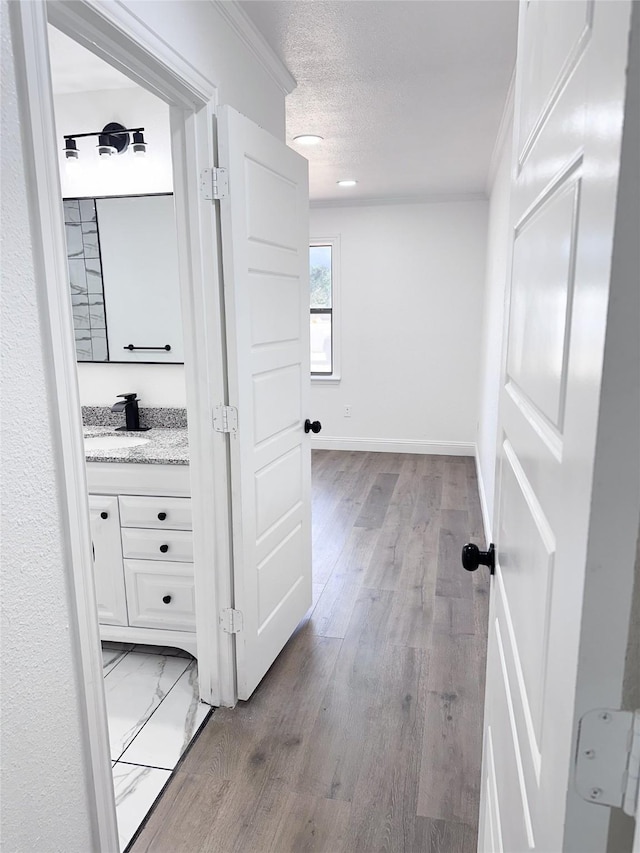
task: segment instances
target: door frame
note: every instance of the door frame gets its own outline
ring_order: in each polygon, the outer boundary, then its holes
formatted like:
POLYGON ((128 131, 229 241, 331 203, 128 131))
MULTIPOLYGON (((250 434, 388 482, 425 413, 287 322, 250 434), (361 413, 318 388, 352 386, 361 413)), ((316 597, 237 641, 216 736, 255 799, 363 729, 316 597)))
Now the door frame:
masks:
POLYGON ((90 803, 98 850, 118 850, 118 841, 98 621, 92 567, 86 468, 72 316, 66 269, 66 249, 51 86, 47 30, 49 22, 170 105, 174 181, 190 447, 199 679, 201 698, 212 705, 235 705, 236 693, 233 638, 220 629, 218 614, 232 603, 228 440, 211 428, 214 405, 227 402, 223 299, 218 241, 219 225, 215 204, 200 197, 199 180, 200 171, 215 164, 214 120, 218 86, 195 70, 180 54, 154 36, 122 3, 94 5, 90 0, 34 0, 9 5, 16 56, 16 76, 24 107, 22 115, 25 165, 30 178, 27 190, 33 238, 33 253, 43 322, 48 332, 48 354, 53 409, 57 422, 61 477, 60 512, 71 559, 69 583, 74 615, 73 625, 83 706, 84 738, 89 753, 90 803))

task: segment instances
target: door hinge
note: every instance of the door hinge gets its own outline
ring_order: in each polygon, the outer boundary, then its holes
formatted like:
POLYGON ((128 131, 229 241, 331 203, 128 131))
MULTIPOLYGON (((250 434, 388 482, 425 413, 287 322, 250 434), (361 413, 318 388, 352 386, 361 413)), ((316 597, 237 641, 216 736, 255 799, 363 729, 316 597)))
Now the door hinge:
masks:
POLYGON ((230 608, 222 610, 220 617, 220 624, 225 632, 231 634, 236 634, 243 630, 243 616, 241 611, 230 608))
POLYGON ((238 414, 237 409, 231 406, 219 405, 215 407, 213 419, 213 425, 216 432, 236 434, 238 429, 238 414))
POLYGON ((202 197, 207 200, 217 200, 227 198, 229 194, 228 177, 227 170, 220 167, 213 167, 202 170, 201 175, 201 181, 200 185, 202 197))
POLYGON ((605 709, 595 709, 584 714, 580 721, 578 733, 575 780, 578 793, 588 802, 596 804, 621 808, 628 816, 636 816, 640 783, 640 711, 635 712, 605 709))

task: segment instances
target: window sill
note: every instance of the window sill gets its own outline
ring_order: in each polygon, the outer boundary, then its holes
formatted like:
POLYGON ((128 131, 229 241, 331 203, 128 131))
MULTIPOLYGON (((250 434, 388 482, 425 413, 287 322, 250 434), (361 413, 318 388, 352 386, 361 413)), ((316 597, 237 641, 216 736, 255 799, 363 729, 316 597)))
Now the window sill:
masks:
POLYGON ((319 375, 312 375, 311 380, 312 384, 324 384, 333 385, 339 383, 342 378, 338 375, 330 375, 325 376, 319 375))

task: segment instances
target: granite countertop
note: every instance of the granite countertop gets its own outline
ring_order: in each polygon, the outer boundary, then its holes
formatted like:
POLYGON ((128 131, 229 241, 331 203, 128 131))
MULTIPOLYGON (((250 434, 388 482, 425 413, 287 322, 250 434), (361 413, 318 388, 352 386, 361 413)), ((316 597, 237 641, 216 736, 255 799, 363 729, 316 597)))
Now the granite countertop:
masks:
POLYGON ((189 465, 188 428, 166 428, 154 427, 144 432, 116 432, 112 427, 104 426, 84 426, 84 438, 96 436, 129 436, 148 440, 148 443, 139 446, 131 447, 100 449, 92 448, 85 451, 86 462, 99 462, 156 464, 189 465))

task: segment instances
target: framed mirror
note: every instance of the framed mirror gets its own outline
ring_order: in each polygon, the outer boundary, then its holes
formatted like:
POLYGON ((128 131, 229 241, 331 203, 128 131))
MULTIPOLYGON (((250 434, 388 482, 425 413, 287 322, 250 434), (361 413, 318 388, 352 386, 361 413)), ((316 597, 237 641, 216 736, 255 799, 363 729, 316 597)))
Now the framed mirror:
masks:
POLYGON ((175 217, 172 193, 150 195, 63 199, 67 245, 68 263, 77 356, 78 362, 184 363, 175 217))

